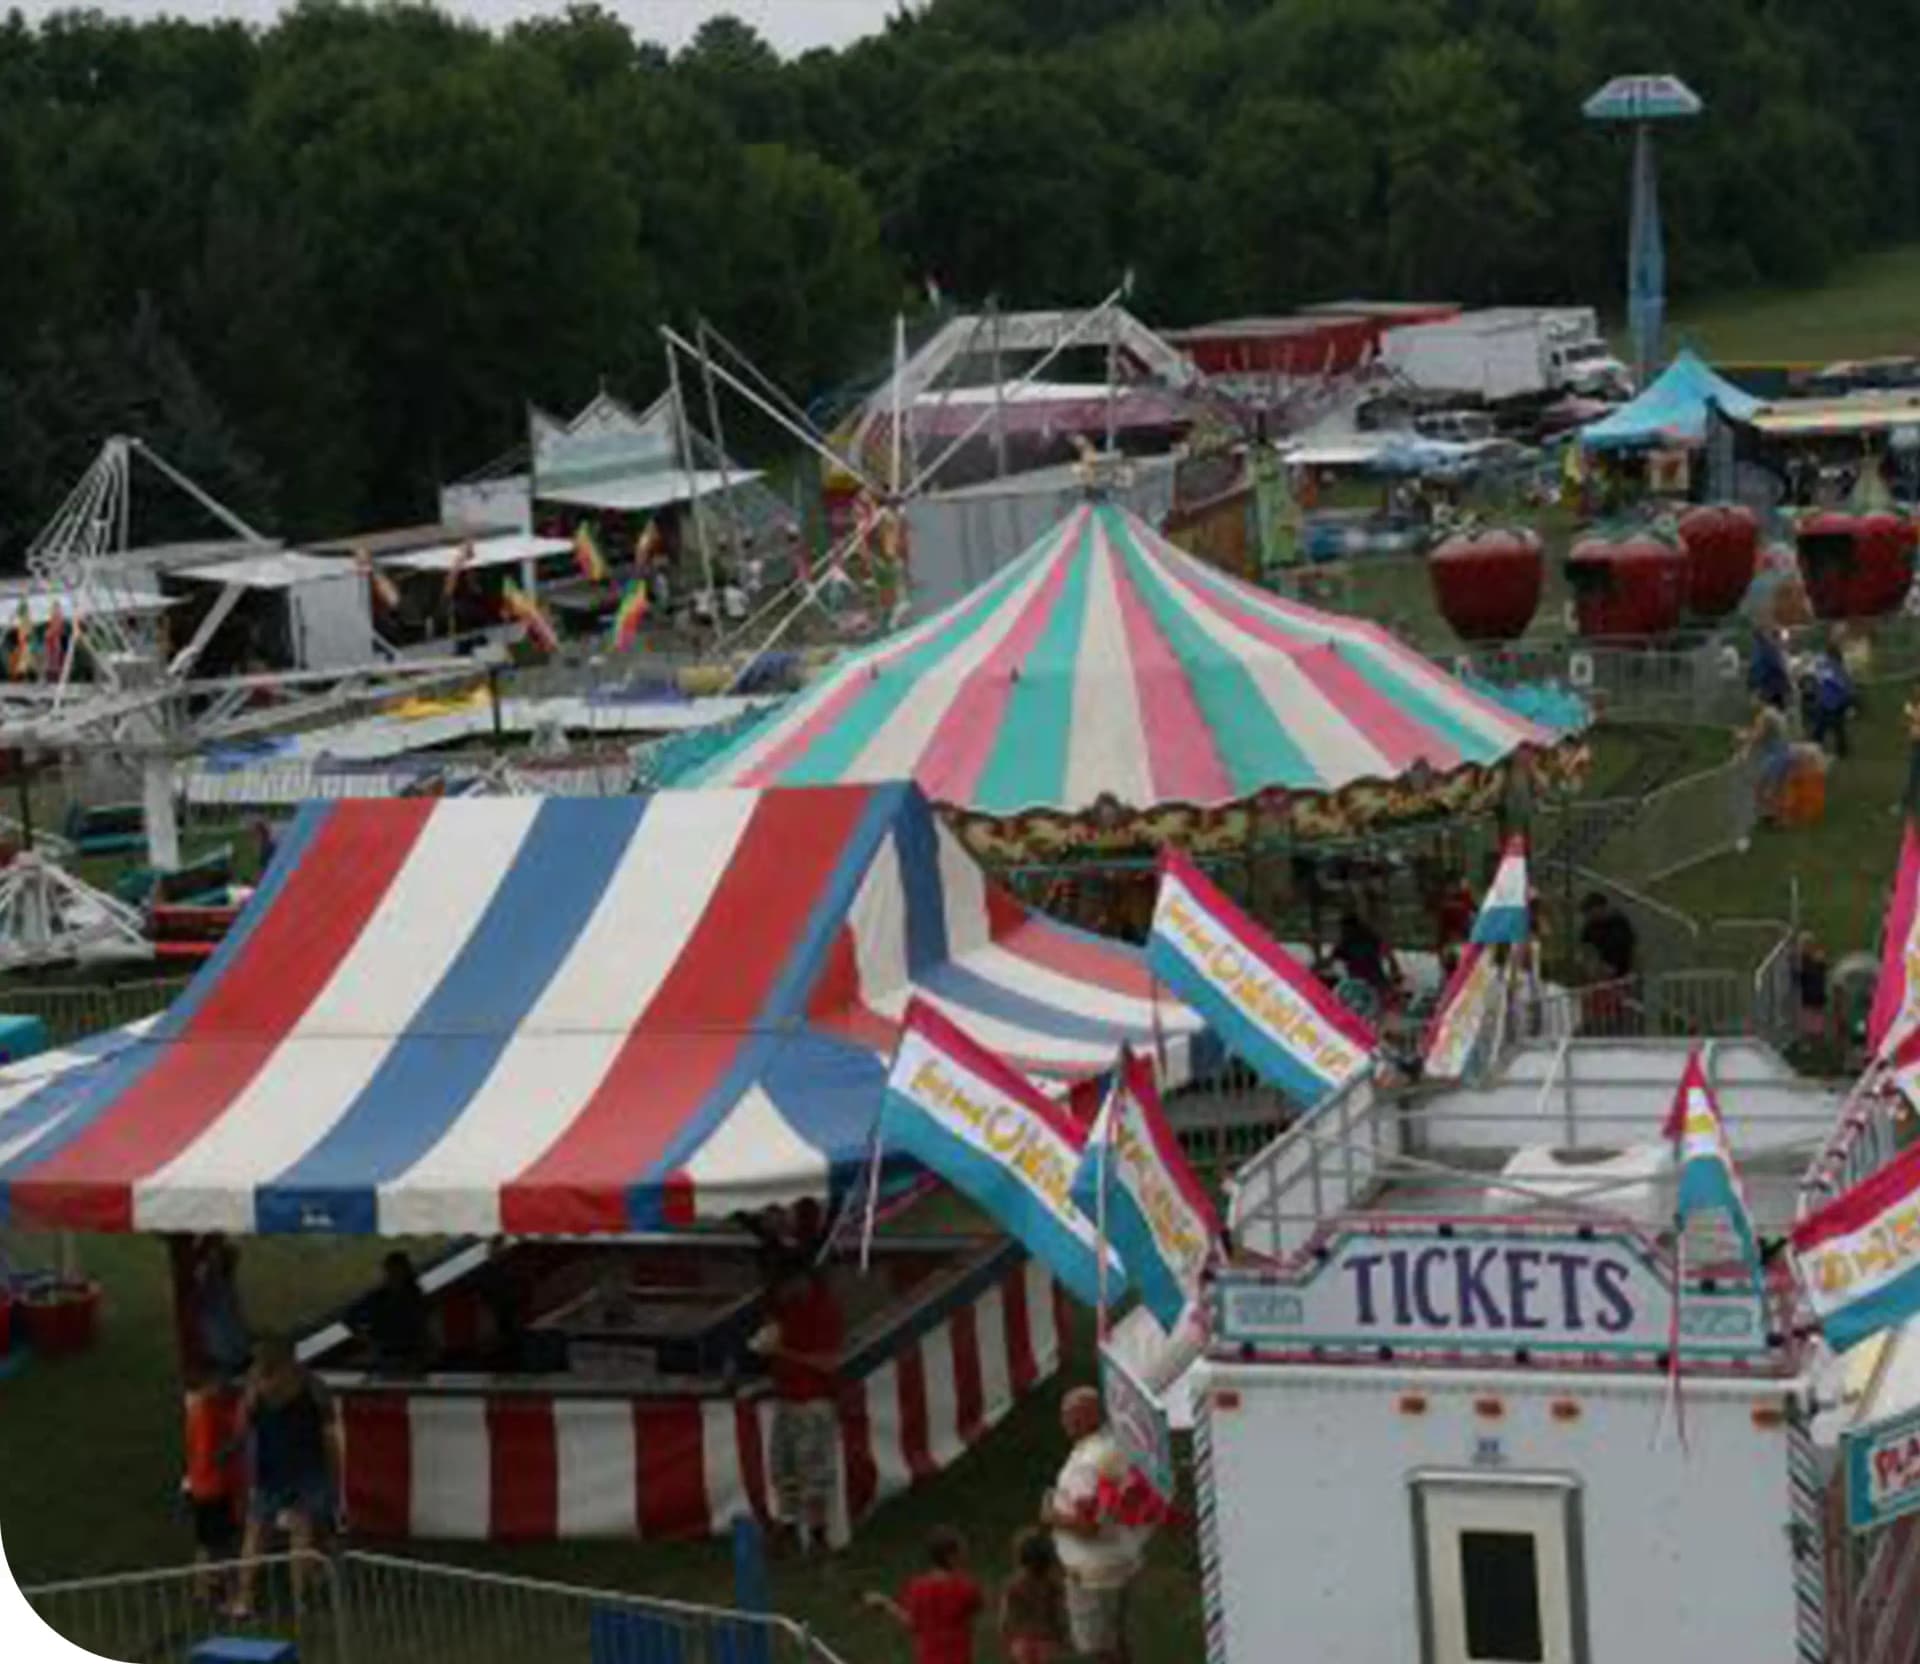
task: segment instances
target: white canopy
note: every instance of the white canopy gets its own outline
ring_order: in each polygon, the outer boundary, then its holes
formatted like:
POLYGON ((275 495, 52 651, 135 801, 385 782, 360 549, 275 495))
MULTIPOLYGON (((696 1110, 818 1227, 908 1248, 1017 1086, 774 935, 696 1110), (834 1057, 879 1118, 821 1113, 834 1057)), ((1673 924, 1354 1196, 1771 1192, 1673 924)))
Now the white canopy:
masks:
MULTIPOLYGON (((522 533, 471 539, 471 556, 467 563, 468 570, 517 565, 530 560, 536 561, 568 554, 573 546, 568 540, 522 533)), ((468 543, 451 542, 417 549, 380 559, 382 566, 410 572, 448 572, 468 543)))

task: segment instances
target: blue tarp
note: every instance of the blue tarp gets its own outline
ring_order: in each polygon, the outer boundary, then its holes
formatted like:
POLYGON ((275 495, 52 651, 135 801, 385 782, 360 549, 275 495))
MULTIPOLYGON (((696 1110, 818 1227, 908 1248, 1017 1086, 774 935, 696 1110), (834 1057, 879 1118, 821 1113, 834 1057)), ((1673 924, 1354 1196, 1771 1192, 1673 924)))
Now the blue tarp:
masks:
POLYGON ((1736 420, 1747 420, 1762 402, 1717 374, 1693 352, 1685 349, 1637 398, 1581 430, 1581 443, 1590 450, 1625 449, 1658 445, 1695 444, 1705 441, 1708 402, 1718 405, 1723 414, 1736 420))

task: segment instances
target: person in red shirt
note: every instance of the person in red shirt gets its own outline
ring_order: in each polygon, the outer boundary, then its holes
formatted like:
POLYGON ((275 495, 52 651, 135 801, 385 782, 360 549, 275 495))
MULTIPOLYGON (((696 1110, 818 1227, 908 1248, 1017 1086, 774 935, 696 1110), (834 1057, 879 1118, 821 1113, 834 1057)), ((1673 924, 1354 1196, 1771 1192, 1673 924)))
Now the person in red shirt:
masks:
POLYGON ((234 1560, 239 1542, 238 1402, 206 1368, 191 1373, 183 1399, 185 1462, 181 1490, 192 1511, 196 1549, 196 1586, 203 1600, 216 1600, 221 1592, 213 1565, 234 1560))
POLYGON ((898 1600, 876 1591, 866 1594, 865 1604, 889 1615, 909 1633, 913 1642, 913 1664, 973 1664, 973 1628, 985 1604, 981 1587, 964 1569, 964 1549, 959 1535, 948 1528, 935 1531, 929 1542, 930 1569, 908 1580, 898 1600))
POLYGON ((771 1303, 770 1320, 758 1344, 770 1363, 774 1406, 769 1455, 771 1476, 782 1519, 795 1531, 800 1550, 825 1546, 838 1466, 838 1372, 845 1341, 844 1317, 825 1276, 817 1267, 791 1269, 779 1282, 771 1303))

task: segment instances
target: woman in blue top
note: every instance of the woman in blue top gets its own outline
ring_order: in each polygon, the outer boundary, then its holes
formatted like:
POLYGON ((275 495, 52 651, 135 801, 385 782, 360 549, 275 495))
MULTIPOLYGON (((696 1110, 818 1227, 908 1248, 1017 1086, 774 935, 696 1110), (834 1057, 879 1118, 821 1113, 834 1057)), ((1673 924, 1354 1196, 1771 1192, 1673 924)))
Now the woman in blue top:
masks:
POLYGON ((268 1531, 278 1524, 287 1529, 297 1585, 305 1569, 301 1557, 311 1554, 335 1516, 337 1437, 331 1407, 319 1383, 298 1363, 291 1344, 274 1336, 258 1342, 243 1401, 242 1418, 250 1459, 251 1483, 240 1586, 230 1615, 243 1618, 251 1614, 253 1579, 268 1531))

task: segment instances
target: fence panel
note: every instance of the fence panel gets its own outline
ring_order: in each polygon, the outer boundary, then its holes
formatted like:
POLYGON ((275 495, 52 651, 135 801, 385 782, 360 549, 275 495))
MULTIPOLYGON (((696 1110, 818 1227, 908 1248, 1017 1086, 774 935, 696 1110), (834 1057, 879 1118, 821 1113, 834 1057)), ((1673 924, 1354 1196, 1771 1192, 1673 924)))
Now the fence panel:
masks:
POLYGON ((390 1556, 354 1552, 341 1557, 340 1566, 350 1625, 351 1664, 627 1664, 839 1664, 832 1652, 803 1626, 785 1617, 740 1612, 492 1574, 390 1556))
POLYGON ((236 1585, 239 1565, 164 1570, 39 1586, 23 1591, 30 1604, 57 1634, 103 1657, 145 1664, 186 1664, 196 1646, 215 1636, 293 1643, 301 1664, 844 1664, 829 1648, 793 1619, 563 1585, 378 1554, 351 1552, 332 1560, 308 1553, 256 1561, 251 1616, 236 1620, 218 1611, 236 1585))
POLYGON ((102 985, 42 986, 18 980, 6 991, 4 1002, 8 1013, 38 1017, 46 1024, 51 1044, 59 1046, 158 1014, 172 1002, 188 984, 187 976, 102 985))
POLYGON ((56 1634, 101 1657, 141 1664, 186 1664, 197 1645, 215 1636, 293 1642, 300 1664, 352 1664, 334 1568, 320 1555, 276 1557, 257 1563, 251 1618, 236 1619, 220 1616, 217 1604, 232 1589, 239 1566, 175 1569, 52 1584, 23 1590, 29 1604, 56 1634))

